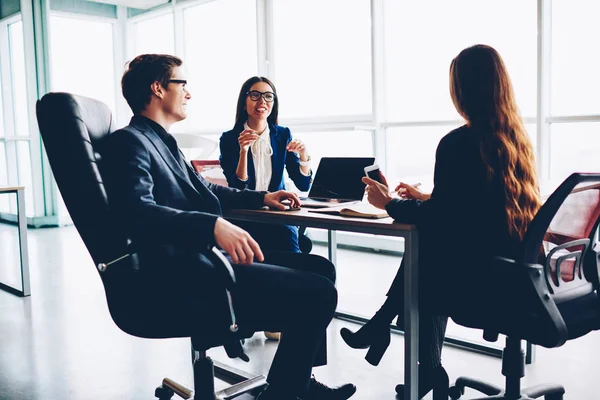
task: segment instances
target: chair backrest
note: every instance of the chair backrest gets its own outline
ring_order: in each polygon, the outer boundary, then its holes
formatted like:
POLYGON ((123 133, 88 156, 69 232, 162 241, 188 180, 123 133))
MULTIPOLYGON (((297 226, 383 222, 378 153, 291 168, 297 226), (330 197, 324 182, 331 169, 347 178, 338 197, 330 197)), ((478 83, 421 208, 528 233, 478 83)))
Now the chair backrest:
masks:
POLYGON ((47 93, 37 104, 37 117, 40 131, 54 176, 66 206, 75 225, 95 263, 106 262, 124 254, 127 248, 127 238, 121 234, 122 230, 118 228, 118 221, 114 221, 110 212, 105 188, 99 166, 101 159, 99 148, 101 141, 115 130, 111 111, 105 104, 96 100, 66 93, 47 93))
POLYGON ((600 215, 600 174, 587 174, 575 173, 565 180, 543 205, 530 225, 524 241, 524 261, 534 263, 538 262, 543 265, 548 287, 556 303, 561 303, 593 292, 598 289, 598 266, 595 246, 600 215))
POLYGON ((186 158, 191 159, 209 159, 217 148, 219 143, 214 140, 200 135, 185 133, 173 133, 173 134, 180 148, 185 154, 186 158))
MULTIPOLYGON (((95 264, 108 262, 129 253, 129 242, 118 220, 111 214, 99 164, 101 160, 100 149, 102 141, 115 130, 111 111, 106 105, 96 100, 66 93, 47 93, 37 104, 37 117, 40 131, 52 170, 65 204, 74 224, 95 264)), ((140 315, 137 311, 140 305, 130 283, 135 264, 136 257, 129 257, 119 262, 118 268, 109 268, 100 275, 102 279, 111 316, 116 324, 124 331, 139 336, 148 336, 139 331, 140 326, 131 315, 140 315)))

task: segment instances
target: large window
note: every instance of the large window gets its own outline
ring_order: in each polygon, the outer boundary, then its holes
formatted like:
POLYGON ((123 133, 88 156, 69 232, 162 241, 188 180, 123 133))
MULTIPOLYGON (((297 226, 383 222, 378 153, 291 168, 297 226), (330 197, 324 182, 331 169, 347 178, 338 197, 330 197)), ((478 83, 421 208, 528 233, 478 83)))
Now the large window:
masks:
POLYGON ((134 33, 133 37, 134 55, 150 53, 175 54, 173 13, 168 13, 163 15, 151 17, 134 23, 133 27, 134 33))
POLYGON ((547 119, 551 123, 549 131, 550 136, 549 167, 550 189, 573 172, 600 172, 600 163, 597 152, 600 144, 600 73, 600 52, 596 50, 600 44, 600 27, 597 22, 600 17, 600 3, 583 0, 566 1, 562 0, 553 0, 552 8, 551 63, 549 67, 551 78, 550 94, 551 116, 547 119))
POLYGON ((9 25, 8 29, 10 44, 10 55, 12 83, 12 90, 14 113, 14 119, 15 127, 14 134, 17 136, 29 136, 29 124, 27 100, 27 91, 25 71, 25 61, 23 31, 23 23, 19 21, 9 25))
MULTIPOLYGON (((23 34, 23 24, 19 17, 13 17, 0 24, 0 45, 4 46, 0 60, 0 72, 1 77, 0 92, 0 185, 21 185, 26 187, 26 212, 28 216, 34 216, 35 212, 33 194, 40 189, 33 187, 30 144, 29 109, 27 99, 27 88, 25 58, 25 50, 23 34)), ((6 198, 0 200, 0 213, 16 213, 16 199, 2 196, 6 198)))
POLYGON ((209 130, 223 132, 233 127, 238 94, 244 81, 258 73, 257 60, 257 37, 256 6, 254 1, 240 0, 222 0, 199 5, 184 10, 184 19, 185 67, 192 99, 188 105, 188 119, 172 129, 182 131, 209 130), (227 21, 226 27, 222 22, 227 21))
MULTIPOLYGON (((8 185, 9 180, 8 179, 8 168, 6 156, 6 146, 4 142, 0 140, 0 185, 8 185)), ((9 196, 3 195, 5 196, 0 196, 0 213, 6 213, 10 212, 9 200, 9 196)))
POLYGON ((113 40, 113 23, 99 20, 84 19, 52 15, 50 19, 51 83, 52 90, 69 92, 97 99, 107 104, 115 112, 115 90, 117 86, 115 82, 113 40))
POLYGON ((274 31, 273 36, 275 71, 275 78, 281 101, 280 115, 286 118, 303 118, 366 115, 372 115, 371 70, 371 37, 370 4, 369 0, 330 0, 326 1, 316 0, 293 1, 289 0, 278 0, 273 2, 274 10, 273 14, 274 31))
POLYGON ((399 1, 395 0, 385 0, 385 66, 387 83, 385 89, 385 108, 388 121, 417 121, 450 120, 459 118, 449 96, 449 67, 452 60, 462 49, 475 44, 487 44, 496 48, 505 61, 515 89, 518 104, 524 116, 536 115, 536 67, 537 13, 535 1, 508 0, 399 1))
POLYGON ((438 126, 432 127, 426 126, 424 127, 413 127, 391 128, 387 130, 388 134, 387 139, 387 153, 386 155, 388 170, 384 172, 390 180, 390 184, 401 181, 411 184, 416 183, 422 183, 425 190, 430 190, 433 185, 433 173, 436 149, 441 138, 457 126, 438 126))
POLYGON ((600 143, 600 121, 599 122, 571 123, 551 124, 550 180, 558 183, 573 172, 600 172, 600 161, 599 157, 600 143))
POLYGON ((552 110, 552 115, 576 115, 593 114, 600 115, 600 50, 600 25, 598 21, 600 17, 600 2, 585 0, 553 0, 552 5, 552 61, 551 66, 552 84, 551 88, 552 110))
MULTIPOLYGON (((50 89, 67 91, 99 99, 112 107, 123 124, 130 110, 120 97, 119 80, 124 62, 141 53, 167 53, 182 56, 192 96, 186 121, 173 126, 172 131, 214 135, 233 127, 236 102, 242 82, 254 74, 272 78, 279 92, 281 124, 293 126, 293 134, 307 141, 315 168, 322 155, 352 156, 359 152, 375 155, 389 177, 431 182, 436 144, 443 135, 461 123, 449 96, 449 63, 464 48, 479 43, 495 46, 505 61, 514 86, 517 101, 540 160, 541 175, 558 181, 574 170, 600 170, 600 164, 589 149, 596 145, 600 120, 600 52, 594 51, 600 41, 600 2, 583 0, 552 0, 552 10, 537 8, 543 2, 514 0, 433 0, 424 2, 404 0, 304 0, 192 0, 172 2, 140 13, 123 12, 115 6, 97 7, 87 0, 52 1, 49 18, 50 89), (537 115, 538 99, 549 106, 542 115, 537 115), (538 23, 550 23, 551 29, 538 32, 538 23), (546 85, 540 93, 545 98, 538 98, 538 84, 546 85), (541 121, 539 143, 535 123, 541 121), (127 38, 112 36, 125 31, 127 38)), ((2 47, 0 84, 5 88, 0 99, 0 166, 5 165, 0 182, 29 182, 42 186, 25 160, 41 163, 37 141, 30 143, 35 77, 28 74, 34 62, 25 58, 29 37, 19 14, 0 21, 2 47)))

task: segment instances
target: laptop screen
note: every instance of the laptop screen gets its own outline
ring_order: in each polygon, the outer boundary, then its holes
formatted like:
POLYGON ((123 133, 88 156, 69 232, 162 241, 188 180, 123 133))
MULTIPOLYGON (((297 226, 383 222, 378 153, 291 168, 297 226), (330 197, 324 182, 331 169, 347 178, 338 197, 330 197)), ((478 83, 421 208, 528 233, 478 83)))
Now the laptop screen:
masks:
POLYGON ((364 193, 365 185, 361 180, 365 175, 364 168, 374 164, 375 157, 348 158, 330 157, 325 157, 321 159, 315 175, 313 183, 309 193, 309 198, 320 199, 331 199, 362 200, 364 193))

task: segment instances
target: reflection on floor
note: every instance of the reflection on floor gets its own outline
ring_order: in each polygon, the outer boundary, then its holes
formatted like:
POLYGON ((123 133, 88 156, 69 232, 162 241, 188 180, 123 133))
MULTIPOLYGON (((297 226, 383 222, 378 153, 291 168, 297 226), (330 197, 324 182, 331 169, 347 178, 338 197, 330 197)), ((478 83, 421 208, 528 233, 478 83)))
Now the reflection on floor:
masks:
MULTIPOLYGON (((115 326, 108 313, 100 281, 88 255, 73 227, 29 230, 32 297, 25 299, 0 291, 0 400, 129 399, 152 399, 154 387, 166 376, 190 385, 192 381, 188 339, 146 340, 126 335, 115 326)), ((359 386, 355 399, 395 399, 394 386, 401 381, 403 368, 403 337, 395 334, 391 346, 378 368, 372 367, 363 360, 365 351, 348 349, 339 338, 338 331, 343 326, 356 327, 352 324, 334 320, 329 329, 329 365, 314 370, 318 379, 333 384, 352 382, 359 386)), ((567 388, 567 399, 596 399, 600 390, 597 359, 600 354, 600 334, 591 334, 557 349, 538 349, 536 364, 528 366, 525 383, 530 385, 547 381, 562 382, 567 388)), ((376 310, 399 264, 399 256, 339 250, 338 287, 340 291, 340 309, 366 315, 376 310)), ((444 363, 453 379, 461 375, 477 376, 502 385, 499 359, 448 347, 444 351, 444 363)), ((220 349, 210 350, 213 357, 252 372, 267 372, 277 342, 267 341, 262 334, 257 334, 245 344, 252 361, 248 364, 229 360, 220 349)), ((0 281, 13 279, 18 268, 16 227, 0 223, 0 281)), ((452 334, 480 339, 480 332, 452 327, 452 334)), ((327 253, 325 248, 316 245, 315 251, 320 254, 327 253)))

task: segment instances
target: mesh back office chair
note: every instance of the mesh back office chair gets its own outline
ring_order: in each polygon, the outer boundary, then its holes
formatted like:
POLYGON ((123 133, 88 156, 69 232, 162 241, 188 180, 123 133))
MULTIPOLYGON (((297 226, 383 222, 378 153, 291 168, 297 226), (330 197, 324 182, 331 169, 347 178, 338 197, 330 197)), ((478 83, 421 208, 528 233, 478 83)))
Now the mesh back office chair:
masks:
MULTIPOLYGON (((132 335, 147 338, 191 337, 195 392, 166 378, 155 394, 161 399, 169 399, 176 392, 180 397, 204 400, 228 399, 265 385, 265 376, 251 377, 230 371, 213 363, 206 353, 209 348, 224 345, 229 356, 247 359, 240 343, 240 332, 227 335, 212 336, 187 330, 178 319, 185 319, 191 310, 173 310, 166 316, 157 316, 157 311, 148 305, 160 294, 144 289, 136 279, 136 257, 132 246, 115 219, 111 215, 100 169, 101 156, 98 150, 102 140, 114 131, 112 116, 108 107, 99 101, 66 93, 51 93, 44 96, 37 104, 37 115, 39 127, 54 176, 73 221, 99 271, 104 287, 111 316, 119 328, 132 335), (239 383, 217 393, 214 389, 214 367, 228 379, 239 383)), ((231 267, 221 253, 208 248, 205 253, 217 268, 222 268, 230 289, 236 280, 231 267)), ((232 310, 231 332, 236 331, 235 317, 232 310)))
POLYGON ((465 387, 473 388, 495 399, 530 399, 543 397, 547 400, 559 400, 563 398, 564 388, 556 384, 547 384, 521 390, 520 381, 524 374, 525 364, 521 341, 525 340, 550 348, 561 346, 567 341, 584 335, 600 328, 600 301, 599 297, 600 249, 597 234, 600 217, 600 174, 573 174, 552 194, 541 208, 530 225, 523 242, 521 260, 496 259, 491 267, 482 266, 482 279, 478 282, 486 282, 472 298, 486 305, 473 312, 473 307, 464 306, 461 313, 450 313, 455 322, 465 326, 483 329, 485 340, 496 341, 499 333, 507 335, 506 346, 503 352, 502 374, 506 377, 506 388, 503 389, 475 379, 460 377, 449 391, 450 397, 455 400, 464 394, 465 387))

